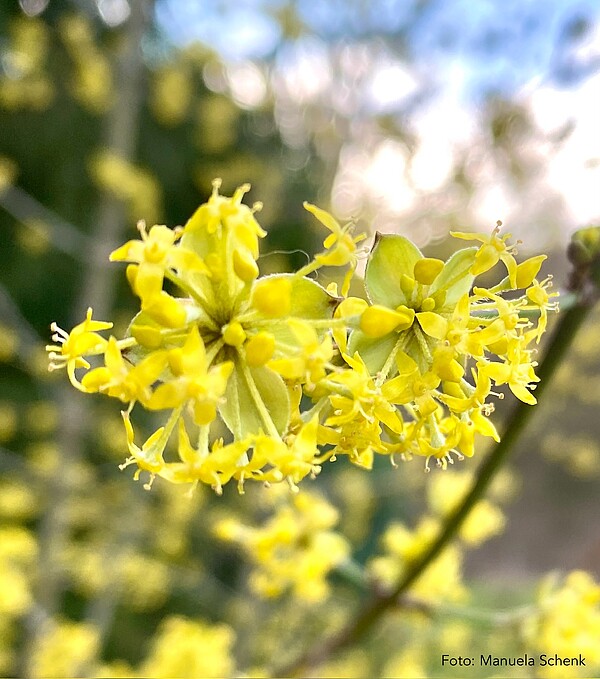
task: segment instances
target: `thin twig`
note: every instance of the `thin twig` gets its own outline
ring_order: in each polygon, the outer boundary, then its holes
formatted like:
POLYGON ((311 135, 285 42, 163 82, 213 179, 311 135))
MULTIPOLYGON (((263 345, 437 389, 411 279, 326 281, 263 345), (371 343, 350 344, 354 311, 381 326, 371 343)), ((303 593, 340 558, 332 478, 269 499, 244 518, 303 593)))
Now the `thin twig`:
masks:
POLYGON ((33 219, 38 219, 44 222, 48 229, 51 243, 56 249, 69 255, 78 260, 85 261, 87 252, 92 240, 76 227, 42 204, 20 187, 10 186, 0 193, 0 206, 6 210, 12 217, 21 222, 26 222, 33 219))

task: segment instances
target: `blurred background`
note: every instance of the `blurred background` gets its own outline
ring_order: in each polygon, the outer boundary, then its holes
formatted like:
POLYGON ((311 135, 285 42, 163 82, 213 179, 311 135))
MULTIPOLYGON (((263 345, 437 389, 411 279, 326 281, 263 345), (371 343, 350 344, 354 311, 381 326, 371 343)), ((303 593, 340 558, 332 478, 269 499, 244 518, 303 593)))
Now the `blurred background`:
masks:
MULTIPOLYGON (((260 223, 269 231, 260 263, 263 272, 296 268, 320 247, 321 236, 301 206, 304 199, 331 210, 340 220, 356 219, 361 230, 401 233, 413 239, 429 256, 446 256, 457 247, 448 236, 450 229, 489 231, 499 219, 521 244, 521 255, 546 252, 558 290, 567 280, 566 245, 572 230, 599 222, 600 202, 600 4, 595 0, 481 0, 237 0, 6 0, 0 9, 0 674, 59 677, 70 673, 133 676, 136 671, 160 677, 161 643, 182 631, 164 625, 173 615, 206 622, 193 633, 229 658, 215 675, 258 666, 281 649, 281 620, 310 630, 326 609, 295 607, 291 600, 261 603, 247 589, 248 563, 214 536, 210 527, 227 511, 258 523, 268 510, 258 488, 239 498, 232 487, 220 498, 202 488, 190 499, 181 488, 157 481, 149 494, 118 468, 127 449, 117 404, 74 392, 63 374, 48 374, 45 350, 51 321, 70 329, 92 305, 95 318, 115 320, 117 333, 123 332, 136 307, 121 266, 108 263, 108 253, 135 234, 136 221, 182 225, 210 192, 212 178, 222 177, 225 194, 246 181, 253 185, 247 202, 263 201, 260 223)), ((543 572, 584 568, 600 576, 600 528, 597 521, 600 478, 600 318, 597 313, 584 329, 495 493, 507 519, 504 532, 465 558, 465 579, 488 607, 523 602, 543 572)), ((340 509, 340 529, 352 543, 359 564, 378 551, 378 538, 391 519, 413 525, 423 511, 429 481, 419 460, 395 470, 381 464, 370 474, 340 462, 309 484, 340 509)), ((353 605, 353 593, 336 588, 331 625, 353 605)), ((358 650, 349 665, 329 670, 349 677, 348 666, 373 672, 358 650)), ((393 629, 380 637, 380 658, 389 655, 393 629)), ((507 399, 493 416, 499 423, 510 404, 507 399)))

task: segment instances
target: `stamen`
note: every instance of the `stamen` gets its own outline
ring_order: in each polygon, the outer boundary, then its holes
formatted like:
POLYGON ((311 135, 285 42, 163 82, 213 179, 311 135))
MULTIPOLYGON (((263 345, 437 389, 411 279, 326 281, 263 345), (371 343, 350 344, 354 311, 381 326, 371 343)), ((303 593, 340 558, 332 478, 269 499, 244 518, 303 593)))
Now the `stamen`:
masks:
POLYGON ((54 333, 52 337, 53 341, 61 341, 61 343, 68 339, 69 335, 66 331, 59 327, 56 323, 52 323, 51 329, 54 333), (62 342, 58 337, 62 338, 62 342))
POLYGON ((293 479, 289 476, 288 477, 287 475, 286 480, 290 488, 291 492, 295 494, 299 492, 299 487, 294 483, 293 479))
POLYGON ((125 468, 135 463, 135 458, 133 457, 128 457, 122 464, 118 465, 119 470, 123 471, 125 468))
POLYGON ((145 484, 143 486, 144 490, 150 491, 152 487, 154 480, 156 476, 153 472, 152 474, 151 472, 149 481, 145 484))
POLYGON ((238 480, 237 488, 238 492, 241 496, 245 494, 244 485, 244 473, 242 472, 239 479, 238 480))
POLYGON ((495 407, 493 403, 484 403, 481 410, 482 414, 489 417, 495 410, 495 407))
POLYGON ((241 201, 245 193, 251 190, 251 186, 249 183, 245 183, 237 188, 232 198, 232 201, 237 204, 241 203, 241 201))
MULTIPOLYGON (((222 486, 220 479, 217 473, 215 471, 213 474, 213 478, 215 479, 215 483, 211 486, 217 496, 222 496, 223 493, 222 486)), ((216 179, 214 183, 213 181, 213 186, 215 185, 216 179)), ((220 185, 220 181, 222 180, 218 180, 219 182, 219 187, 220 185)))

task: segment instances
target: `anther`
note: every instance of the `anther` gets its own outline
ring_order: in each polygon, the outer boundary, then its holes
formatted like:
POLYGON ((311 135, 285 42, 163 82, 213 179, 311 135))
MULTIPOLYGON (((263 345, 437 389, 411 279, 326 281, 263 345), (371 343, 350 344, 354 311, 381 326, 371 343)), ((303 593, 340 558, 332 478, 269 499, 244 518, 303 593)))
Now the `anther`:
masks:
POLYGON ((143 486, 144 490, 150 491, 152 487, 155 478, 155 474, 151 473, 149 481, 145 484, 143 486))

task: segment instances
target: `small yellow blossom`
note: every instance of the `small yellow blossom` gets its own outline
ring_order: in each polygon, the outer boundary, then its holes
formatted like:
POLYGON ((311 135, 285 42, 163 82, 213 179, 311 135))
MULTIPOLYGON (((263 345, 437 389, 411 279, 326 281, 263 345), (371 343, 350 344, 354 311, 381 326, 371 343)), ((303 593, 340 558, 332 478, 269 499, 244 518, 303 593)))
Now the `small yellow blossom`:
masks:
POLYGON ((487 271, 494 267, 498 261, 502 261, 505 265, 508 273, 510 283, 512 287, 517 287, 517 264, 514 255, 516 251, 514 246, 508 246, 507 243, 512 234, 506 234, 500 237, 498 235, 502 224, 499 222, 490 235, 483 233, 450 232, 456 238, 467 240, 475 240, 482 243, 476 255, 471 271, 474 275, 478 275, 487 271))
POLYGON ((497 385, 507 384, 516 397, 522 401, 532 405, 538 402, 529 390, 539 379, 535 374, 534 369, 538 362, 530 361, 531 351, 525 348, 526 337, 516 337, 508 342, 507 360, 503 362, 485 363, 482 369, 485 375, 493 379, 497 385))
POLYGON ((350 285, 350 281, 357 264, 356 245, 367 237, 363 234, 353 238, 352 233, 352 222, 345 227, 341 227, 337 221, 328 213, 324 210, 305 201, 304 208, 313 214, 331 233, 324 241, 325 252, 319 254, 314 258, 317 266, 343 266, 350 263, 350 268, 344 280, 342 287, 342 295, 347 296, 350 285))
POLYGON ((558 292, 547 292, 550 285, 551 277, 548 277, 541 282, 534 279, 533 284, 527 288, 526 293, 528 299, 534 307, 540 309, 540 318, 537 331, 536 339, 538 343, 545 330, 547 323, 547 311, 558 311, 558 302, 550 300, 558 296, 558 292))
POLYGON ((141 471, 148 471, 150 474, 150 480, 147 486, 149 489, 157 472, 161 471, 164 465, 163 454, 167 443, 169 431, 165 435, 165 427, 161 427, 148 438, 140 449, 134 442, 134 432, 128 412, 122 411, 122 415, 126 430, 127 438, 127 445, 131 456, 121 466, 121 470, 130 464, 135 463, 138 467, 134 478, 139 478, 141 471))
POLYGON ((167 365, 167 352, 156 352, 145 358, 135 366, 128 364, 123 357, 115 338, 111 337, 108 342, 105 351, 105 365, 91 370, 84 375, 81 382, 82 387, 89 392, 101 392, 127 403, 139 400, 147 402, 150 396, 150 387, 156 380, 167 365))
POLYGON ((177 239, 181 236, 181 232, 175 231, 163 226, 153 226, 147 233, 145 222, 141 221, 138 225, 142 239, 130 241, 113 252, 110 256, 111 261, 123 261, 134 262, 139 265, 135 271, 134 289, 142 300, 155 298, 162 290, 163 280, 167 268, 184 268, 202 273, 208 274, 209 270, 197 254, 192 251, 173 247, 177 239))
POLYGON ((326 369, 333 357, 333 346, 329 334, 321 341, 317 332, 308 322, 289 319, 288 324, 300 348, 300 352, 295 356, 287 358, 275 358, 267 365, 288 380, 300 380, 306 383, 307 389, 311 389, 318 382, 326 376, 326 369))
POLYGON ((75 375, 76 368, 90 368, 89 364, 82 356, 103 353, 108 343, 97 331, 113 328, 112 322, 96 321, 92 319, 92 309, 88 308, 85 321, 75 326, 69 334, 61 329, 56 323, 52 323, 51 329, 54 333, 51 338, 58 345, 49 345, 45 348, 49 353, 49 369, 54 370, 66 367, 71 383, 80 390, 85 391, 85 389, 77 379, 75 375))
POLYGON ((197 327, 193 327, 184 345, 180 348, 171 349, 166 355, 173 379, 158 386, 146 403, 147 407, 154 410, 175 408, 188 403, 197 424, 207 424, 215 418, 217 404, 224 392, 233 367, 232 362, 223 362, 209 369, 204 346, 197 327))

